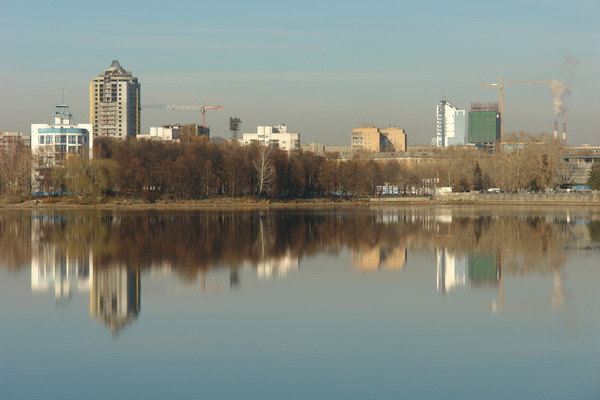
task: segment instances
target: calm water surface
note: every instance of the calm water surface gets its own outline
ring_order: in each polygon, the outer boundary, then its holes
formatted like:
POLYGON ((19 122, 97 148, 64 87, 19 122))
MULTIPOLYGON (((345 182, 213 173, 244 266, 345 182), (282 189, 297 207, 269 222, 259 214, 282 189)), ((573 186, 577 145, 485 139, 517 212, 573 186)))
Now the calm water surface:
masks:
POLYGON ((0 211, 0 399, 104 399, 108 398, 305 399, 599 399, 600 387, 600 210, 577 208, 472 208, 403 209, 385 208, 305 211, 0 211))

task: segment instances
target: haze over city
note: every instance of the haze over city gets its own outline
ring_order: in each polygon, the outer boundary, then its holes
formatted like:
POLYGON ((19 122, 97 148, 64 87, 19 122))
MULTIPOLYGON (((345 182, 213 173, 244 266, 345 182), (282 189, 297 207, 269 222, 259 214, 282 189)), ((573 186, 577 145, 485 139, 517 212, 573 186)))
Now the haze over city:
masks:
MULTIPOLYGON (((566 81, 570 94, 566 96, 569 130, 568 144, 600 144, 600 130, 594 120, 598 105, 600 53, 596 44, 600 38, 600 4, 596 1, 573 1, 442 2, 340 1, 198 3, 187 1, 174 3, 133 1, 103 6, 72 1, 40 2, 5 2, 0 9, 0 27, 5 59, 1 68, 0 130, 29 132, 31 123, 48 123, 55 104, 64 102, 70 105, 76 121, 83 123, 89 120, 89 81, 117 59, 140 80, 142 104, 192 104, 223 105, 225 109, 207 114, 212 136, 229 137, 229 116, 242 118, 241 132, 253 132, 258 125, 285 124, 302 135, 302 142, 319 141, 348 146, 352 129, 366 123, 379 126, 398 125, 407 131, 409 145, 428 144, 435 133, 435 108, 442 95, 465 110, 472 101, 498 101, 498 89, 479 87, 484 83, 556 80, 566 81)), ((551 133, 554 110, 548 84, 505 87, 504 132, 551 133)), ((199 111, 142 110, 142 132, 164 123, 200 123, 199 111)))

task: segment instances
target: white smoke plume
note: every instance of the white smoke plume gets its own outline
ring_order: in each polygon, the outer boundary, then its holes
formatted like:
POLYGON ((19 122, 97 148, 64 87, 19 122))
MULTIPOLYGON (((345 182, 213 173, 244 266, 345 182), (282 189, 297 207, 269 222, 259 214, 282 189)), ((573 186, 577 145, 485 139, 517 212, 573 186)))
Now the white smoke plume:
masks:
MULTIPOLYGON (((550 91, 552 95, 555 118, 562 116, 565 118, 569 110, 566 104, 566 97, 572 94, 571 84, 567 82, 555 80, 550 85, 550 91)), ((561 69, 569 75, 571 81, 575 80, 575 68, 579 65, 579 60, 575 57, 565 53, 561 69)))
POLYGON ((568 110, 566 103, 565 98, 571 94, 570 85, 565 82, 556 80, 550 83, 550 91, 553 97, 553 104, 555 117, 564 116, 567 114, 568 110))

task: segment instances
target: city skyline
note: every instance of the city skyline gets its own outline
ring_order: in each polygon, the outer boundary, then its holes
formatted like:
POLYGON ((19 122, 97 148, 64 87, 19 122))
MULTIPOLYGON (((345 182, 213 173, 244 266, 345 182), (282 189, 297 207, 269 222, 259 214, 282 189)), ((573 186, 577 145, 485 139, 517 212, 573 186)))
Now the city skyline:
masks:
MULTIPOLYGON (((436 131, 435 108, 443 94, 460 109, 467 109, 471 101, 498 101, 498 89, 479 87, 484 83, 532 81, 558 79, 570 84, 571 95, 567 97, 569 145, 600 143, 600 132, 593 120, 600 83, 595 72, 600 66, 600 54, 590 44, 600 37, 600 29, 595 25, 600 15, 600 4, 584 0, 575 2, 549 1, 507 2, 501 6, 469 1, 405 5, 382 0, 365 7, 363 3, 330 1, 323 3, 281 4, 264 0, 258 3, 196 4, 189 2, 149 7, 133 0, 108 20, 90 6, 68 1, 49 4, 3 4, 1 33, 10 62, 3 63, 1 83, 6 95, 0 101, 0 131, 28 131, 31 122, 48 120, 51 107, 64 101, 83 124, 88 122, 88 82, 116 58, 143 84, 142 104, 222 104, 226 109, 206 116, 213 136, 229 137, 228 120, 232 115, 242 119, 241 131, 248 131, 256 126, 286 124, 307 142, 319 141, 335 145, 349 145, 351 129, 367 124, 378 126, 396 125, 406 130, 409 145, 429 144, 436 131), (40 62, 57 56, 57 45, 68 49, 58 62, 40 62), (172 25, 165 21, 164 15, 176 16, 172 25)), ((504 132, 552 133, 554 110, 548 85, 506 87, 505 92, 504 132)), ((142 132, 149 132, 149 127, 172 123, 200 123, 199 111, 142 110, 142 132)))

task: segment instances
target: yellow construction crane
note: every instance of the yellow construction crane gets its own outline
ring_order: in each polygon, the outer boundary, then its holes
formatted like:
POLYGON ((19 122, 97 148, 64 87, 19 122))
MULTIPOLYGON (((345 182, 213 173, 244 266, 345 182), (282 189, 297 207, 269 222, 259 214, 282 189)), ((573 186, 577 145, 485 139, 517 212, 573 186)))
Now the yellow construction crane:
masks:
POLYGON ((487 84, 481 84, 480 87, 497 87, 499 90, 499 95, 500 103, 499 101, 500 113, 500 144, 503 140, 503 129, 504 131, 503 119, 504 115, 503 110, 503 90, 504 86, 513 85, 520 85, 539 84, 543 84, 556 82, 558 81, 552 80, 523 82, 502 83, 499 79, 499 83, 487 84))

